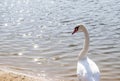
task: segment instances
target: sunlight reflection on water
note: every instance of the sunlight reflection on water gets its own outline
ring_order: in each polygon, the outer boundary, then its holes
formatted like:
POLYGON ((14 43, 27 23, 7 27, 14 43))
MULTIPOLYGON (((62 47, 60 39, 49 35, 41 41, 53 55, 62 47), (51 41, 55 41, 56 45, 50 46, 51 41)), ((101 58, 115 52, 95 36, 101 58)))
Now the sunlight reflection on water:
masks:
POLYGON ((76 72, 76 68, 77 56, 79 52, 82 47, 83 41, 83 34, 77 34, 73 36, 71 33, 73 29, 77 24, 81 23, 85 24, 89 31, 90 37, 90 42, 89 57, 95 61, 99 67, 101 72, 101 81, 119 81, 120 79, 119 74, 120 76, 120 58, 119 60, 120 54, 120 32, 120 17, 119 12, 120 14, 119 0, 114 1, 112 0, 100 0, 102 1, 94 0, 86 0, 88 1, 80 0, 71 1, 67 0, 54 0, 50 1, 46 0, 18 0, 19 1, 13 0, 11 1, 8 0, 4 1, 0 1, 0 8, 1 6, 0 15, 0 63, 8 65, 17 67, 26 68, 39 76, 48 76, 52 78, 56 78, 60 80, 71 81, 77 81, 76 72), (53 77, 51 74, 57 75, 53 77))

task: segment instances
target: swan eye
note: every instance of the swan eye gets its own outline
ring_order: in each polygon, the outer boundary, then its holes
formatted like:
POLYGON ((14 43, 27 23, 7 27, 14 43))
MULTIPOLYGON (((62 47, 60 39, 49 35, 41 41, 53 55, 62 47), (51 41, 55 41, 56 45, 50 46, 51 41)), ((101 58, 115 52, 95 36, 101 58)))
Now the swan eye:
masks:
POLYGON ((79 27, 78 25, 76 28, 75 26, 75 30, 78 31, 79 27))

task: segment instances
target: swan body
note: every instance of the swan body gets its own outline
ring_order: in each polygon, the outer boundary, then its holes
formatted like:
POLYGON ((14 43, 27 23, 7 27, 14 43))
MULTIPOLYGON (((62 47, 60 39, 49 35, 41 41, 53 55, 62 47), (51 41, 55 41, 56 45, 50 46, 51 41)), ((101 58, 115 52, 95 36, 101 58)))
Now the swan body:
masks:
POLYGON ((79 81, 99 81, 99 70, 97 66, 92 60, 87 57, 83 59, 78 61, 77 66, 77 74, 79 81))
POLYGON ((77 32, 84 32, 85 38, 84 44, 83 48, 78 57, 77 70, 77 74, 79 81, 100 81, 100 74, 99 69, 95 63, 96 62, 93 62, 88 56, 87 58, 87 54, 89 46, 89 35, 87 30, 83 25, 80 25, 76 26, 72 34, 73 34, 77 32))

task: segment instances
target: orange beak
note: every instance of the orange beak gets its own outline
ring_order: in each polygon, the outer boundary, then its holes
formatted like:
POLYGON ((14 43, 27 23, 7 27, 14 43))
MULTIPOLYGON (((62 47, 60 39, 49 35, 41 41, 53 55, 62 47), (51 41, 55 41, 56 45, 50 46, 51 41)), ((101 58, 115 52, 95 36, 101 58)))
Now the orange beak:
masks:
POLYGON ((72 35, 78 31, 79 30, 75 29, 74 30, 72 33, 72 35))

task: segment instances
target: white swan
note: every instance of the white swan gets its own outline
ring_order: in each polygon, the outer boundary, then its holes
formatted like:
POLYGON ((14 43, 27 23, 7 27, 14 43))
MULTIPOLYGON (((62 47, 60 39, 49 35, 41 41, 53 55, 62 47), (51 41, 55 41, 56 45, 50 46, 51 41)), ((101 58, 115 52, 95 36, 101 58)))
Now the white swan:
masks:
POLYGON ((77 32, 84 32, 85 38, 84 44, 83 48, 78 57, 80 58, 78 58, 77 69, 77 74, 79 81, 100 81, 100 74, 99 70, 97 66, 92 60, 87 57, 87 54, 89 46, 89 35, 87 30, 83 25, 80 25, 76 26, 72 34, 76 33, 77 32))

